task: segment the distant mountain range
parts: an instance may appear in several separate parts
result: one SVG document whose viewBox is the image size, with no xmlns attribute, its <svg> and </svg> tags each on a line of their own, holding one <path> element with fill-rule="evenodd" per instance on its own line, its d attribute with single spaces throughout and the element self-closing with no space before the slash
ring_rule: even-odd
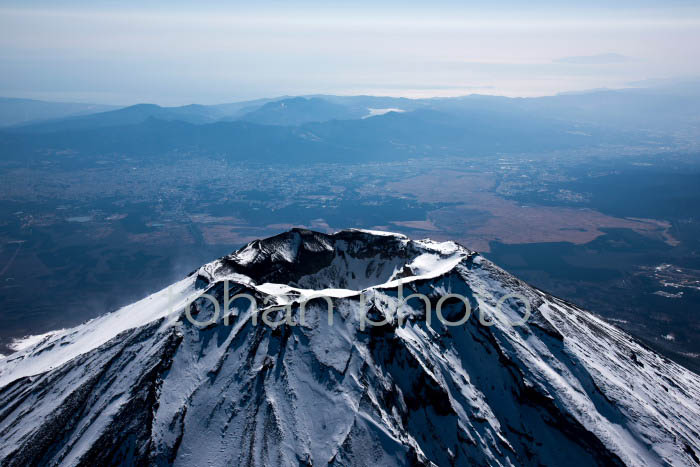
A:
<svg viewBox="0 0 700 467">
<path fill-rule="evenodd" d="M 293 126 L 263 125 L 241 121 L 196 124 L 180 120 L 166 120 L 149 117 L 138 123 L 40 132 L 15 131 L 0 135 L 0 152 L 4 159 L 25 160 L 44 159 L 53 155 L 89 160 L 96 156 L 134 156 L 154 158 L 196 154 L 222 155 L 232 160 L 250 160 L 262 162 L 292 162 L 331 161 L 335 162 L 385 160 L 429 156 L 553 150 L 592 144 L 630 144 L 635 141 L 631 136 L 539 118 L 533 118 L 521 113 L 506 115 L 484 111 L 460 117 L 431 110 L 419 110 L 411 112 L 387 114 L 365 119 L 337 120 Z"/>
<path fill-rule="evenodd" d="M 700 95 L 692 85 L 676 87 L 596 91 L 536 98 L 513 98 L 477 95 L 455 98 L 414 99 L 364 96 L 332 96 L 286 97 L 217 105 L 192 105 L 173 107 L 144 104 L 109 110 L 86 106 L 72 108 L 74 114 L 66 115 L 71 104 L 63 104 L 63 116 L 48 119 L 49 114 L 31 114 L 42 120 L 3 128 L 0 132 L 0 159 L 33 160 L 58 153 L 80 158 L 106 155 L 143 156 L 168 156 L 193 153 L 222 155 L 234 160 L 254 160 L 272 162 L 334 161 L 386 159 L 411 157 L 509 152 L 547 151 L 576 148 L 640 145 L 666 147 L 679 138 L 696 143 L 700 134 Z M 22 103 L 16 100 L 1 100 L 0 114 L 21 113 Z M 27 101 L 27 108 L 38 109 L 36 101 Z M 21 120 L 7 117 L 5 122 Z"/>
<path fill-rule="evenodd" d="M 370 109 L 393 108 L 404 110 L 412 110 L 431 107 L 428 100 L 413 100 L 398 98 L 386 98 L 366 96 L 343 97 L 339 96 L 310 97 L 284 97 L 215 105 L 202 105 L 194 104 L 176 107 L 163 107 L 153 104 L 139 104 L 121 108 L 100 109 L 93 112 L 84 111 L 81 115 L 70 115 L 57 118 L 45 118 L 12 126 L 9 130 L 15 132 L 47 133 L 52 132 L 90 129 L 138 124 L 150 119 L 185 122 L 195 124 L 203 124 L 219 122 L 243 121 L 267 125 L 286 126 L 298 126 L 306 123 L 367 118 L 372 114 Z"/>
</svg>

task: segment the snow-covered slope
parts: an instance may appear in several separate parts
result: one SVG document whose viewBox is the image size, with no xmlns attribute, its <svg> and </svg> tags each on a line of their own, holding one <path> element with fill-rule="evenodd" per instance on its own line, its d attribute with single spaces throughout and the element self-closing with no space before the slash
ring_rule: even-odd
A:
<svg viewBox="0 0 700 467">
<path fill-rule="evenodd" d="M 618 329 L 578 308 L 522 283 L 477 254 L 451 242 L 413 241 L 401 235 L 352 230 L 329 235 L 302 230 L 254 242 L 233 254 L 206 265 L 178 283 L 139 302 L 76 327 L 52 333 L 0 361 L 0 459 L 3 465 L 268 465 L 636 465 L 691 465 L 700 463 L 700 377 L 649 350 Z M 469 301 L 473 313 L 463 325 L 449 326 L 434 316 L 437 303 L 445 294 L 459 294 Z M 249 300 L 239 297 L 214 320 L 214 305 L 243 292 L 255 298 L 261 310 L 255 316 Z M 443 316 L 454 323 L 465 313 L 461 300 L 444 301 Z M 431 307 L 430 322 L 422 299 L 413 299 L 393 313 L 399 294 L 424 293 Z M 271 328 L 259 320 L 265 311 L 270 319 L 281 319 L 289 309 L 292 322 Z M 209 325 L 194 325 L 182 309 L 194 299 L 192 317 Z M 315 295 L 328 296 L 334 308 L 330 323 L 326 300 Z M 362 326 L 364 315 L 384 325 Z M 522 326 L 523 316 L 526 301 L 533 313 Z"/>
</svg>

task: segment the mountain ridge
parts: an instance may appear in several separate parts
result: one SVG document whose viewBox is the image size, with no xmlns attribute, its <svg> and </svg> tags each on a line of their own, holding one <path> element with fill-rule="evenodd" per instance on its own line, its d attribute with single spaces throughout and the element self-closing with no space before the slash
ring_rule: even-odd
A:
<svg viewBox="0 0 700 467">
<path fill-rule="evenodd" d="M 99 104 L 67 102 L 54 102 L 31 99 L 0 97 L 0 127 L 8 127 L 27 124 L 38 121 L 64 118 L 73 116 L 97 113 L 116 109 L 118 106 Z"/>
<path fill-rule="evenodd" d="M 44 122 L 17 121 L 17 130 L 36 132 L 63 130 L 140 122 L 149 117 L 178 120 L 198 124 L 245 119 L 259 123 L 287 126 L 297 126 L 304 123 L 329 121 L 335 119 L 355 119 L 367 116 L 369 109 L 398 108 L 407 111 L 429 108 L 443 112 L 470 112 L 488 110 L 511 113 L 528 113 L 536 117 L 630 129 L 641 126 L 667 131 L 675 127 L 697 126 L 696 110 L 700 93 L 700 81 L 689 81 L 657 86 L 614 89 L 597 89 L 535 97 L 510 97 L 494 95 L 472 94 L 456 97 L 412 98 L 383 96 L 314 94 L 299 96 L 283 96 L 212 105 L 193 104 L 169 107 L 148 103 L 119 107 L 90 104 L 70 104 L 7 98 L 0 98 L 0 115 L 27 111 L 16 107 L 4 109 L 8 102 L 25 102 L 46 107 L 67 106 L 82 106 L 92 110 L 83 112 L 91 114 L 80 117 L 67 115 Z M 144 113 L 139 121 L 138 112 Z"/>
<path fill-rule="evenodd" d="M 200 155 L 221 156 L 236 161 L 276 162 L 300 163 L 313 161 L 340 162 L 391 160 L 428 156 L 490 154 L 501 152 L 546 151 L 596 146 L 636 144 L 637 133 L 613 132 L 594 127 L 584 127 L 563 122 L 534 118 L 526 113 L 508 114 L 486 110 L 456 118 L 451 114 L 429 109 L 419 109 L 409 112 L 390 112 L 370 118 L 307 123 L 297 126 L 262 125 L 241 120 L 196 124 L 175 120 L 163 120 L 152 117 L 135 124 L 43 133 L 0 132 L 0 150 L 8 160 L 42 160 L 56 153 L 62 154 L 61 160 L 76 159 L 88 163 L 97 156 L 114 155 L 119 157 L 148 156 L 171 159 L 179 154 L 195 153 Z"/>
</svg>

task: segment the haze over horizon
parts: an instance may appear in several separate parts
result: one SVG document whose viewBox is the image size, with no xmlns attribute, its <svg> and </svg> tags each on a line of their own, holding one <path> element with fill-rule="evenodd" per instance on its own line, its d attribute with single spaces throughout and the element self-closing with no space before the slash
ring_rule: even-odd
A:
<svg viewBox="0 0 700 467">
<path fill-rule="evenodd" d="M 0 65 L 5 72 L 0 77 L 0 96 L 62 101 L 78 101 L 121 105 L 150 102 L 162 105 L 210 104 L 284 95 L 333 94 L 363 94 L 414 97 L 453 96 L 476 93 L 512 96 L 536 96 L 599 88 L 620 88 L 640 81 L 689 78 L 700 75 L 700 62 L 695 44 L 700 42 L 700 9 L 693 2 L 669 1 L 661 8 L 651 2 L 618 2 L 614 7 L 601 2 L 563 6 L 540 0 L 524 5 L 509 1 L 491 5 L 442 1 L 428 9 L 417 2 L 376 5 L 363 1 L 351 7 L 312 2 L 291 6 L 278 1 L 252 6 L 241 3 L 208 2 L 194 6 L 185 2 L 66 2 L 58 6 L 49 2 L 5 2 L 0 9 Z"/>
</svg>

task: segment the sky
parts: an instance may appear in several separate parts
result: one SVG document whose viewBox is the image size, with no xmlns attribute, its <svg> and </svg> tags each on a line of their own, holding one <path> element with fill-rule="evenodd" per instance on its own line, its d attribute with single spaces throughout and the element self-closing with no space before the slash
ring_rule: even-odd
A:
<svg viewBox="0 0 700 467">
<path fill-rule="evenodd" d="M 623 0 L 616 2 L 556 2 L 549 0 L 486 2 L 437 0 L 432 2 L 358 0 L 351 3 L 314 2 L 170 1 L 26 1 L 4 0 L 0 4 L 0 96 L 126 105 L 142 102 L 170 105 L 223 103 L 262 97 L 324 93 L 385 95 L 415 97 L 466 95 L 474 93 L 514 96 L 533 96 L 588 89 L 629 87 L 630 83 L 672 78 L 695 78 L 700 76 L 700 2 L 675 0 L 660 2 Z"/>
</svg>

